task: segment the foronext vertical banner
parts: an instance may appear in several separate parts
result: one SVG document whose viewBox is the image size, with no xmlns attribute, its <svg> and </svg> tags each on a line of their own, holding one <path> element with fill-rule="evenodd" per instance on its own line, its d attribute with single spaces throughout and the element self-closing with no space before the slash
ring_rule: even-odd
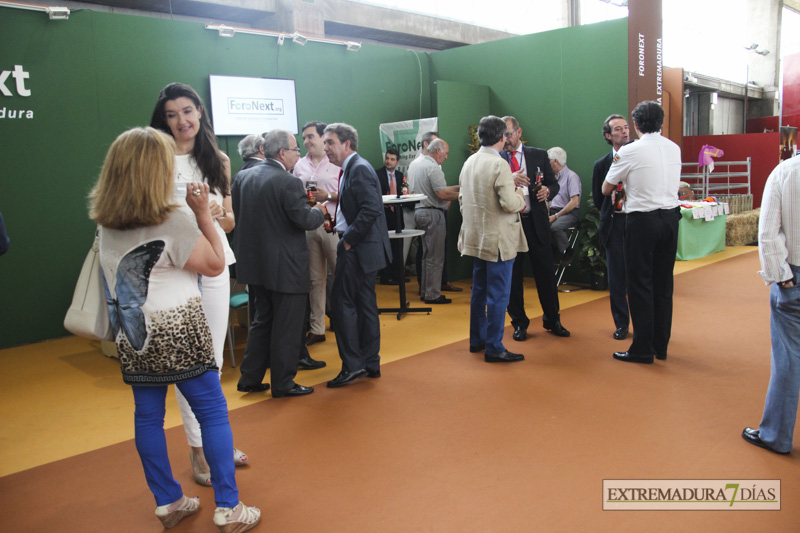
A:
<svg viewBox="0 0 800 533">
<path fill-rule="evenodd" d="M 639 103 L 646 100 L 656 101 L 663 106 L 663 48 L 662 25 L 662 0 L 630 0 L 628 6 L 628 50 L 629 112 Z"/>
<path fill-rule="evenodd" d="M 390 148 L 396 148 L 400 154 L 398 167 L 401 172 L 405 173 L 421 148 L 422 137 L 426 132 L 438 132 L 438 117 L 433 117 L 413 120 L 381 124 L 379 128 L 382 156 L 385 157 L 386 151 Z"/>
</svg>

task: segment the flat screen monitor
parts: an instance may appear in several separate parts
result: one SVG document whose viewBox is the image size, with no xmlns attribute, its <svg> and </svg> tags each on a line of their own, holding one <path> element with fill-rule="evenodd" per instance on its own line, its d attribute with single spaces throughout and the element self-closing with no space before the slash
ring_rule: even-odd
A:
<svg viewBox="0 0 800 533">
<path fill-rule="evenodd" d="M 282 129 L 298 134 L 297 110 L 294 80 L 210 75 L 210 88 L 212 116 L 215 134 L 219 136 L 237 136 L 263 132 L 275 129 Z"/>
</svg>

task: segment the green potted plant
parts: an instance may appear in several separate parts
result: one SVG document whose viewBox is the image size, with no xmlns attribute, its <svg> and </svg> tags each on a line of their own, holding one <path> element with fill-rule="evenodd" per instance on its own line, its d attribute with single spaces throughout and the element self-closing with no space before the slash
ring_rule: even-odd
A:
<svg viewBox="0 0 800 533">
<path fill-rule="evenodd" d="M 608 286 L 607 283 L 607 266 L 606 262 L 605 251 L 600 239 L 599 226 L 599 210 L 592 204 L 592 208 L 586 212 L 580 223 L 580 237 L 578 247 L 579 261 L 581 265 L 590 275 L 590 286 L 592 290 L 606 290 Z"/>
</svg>

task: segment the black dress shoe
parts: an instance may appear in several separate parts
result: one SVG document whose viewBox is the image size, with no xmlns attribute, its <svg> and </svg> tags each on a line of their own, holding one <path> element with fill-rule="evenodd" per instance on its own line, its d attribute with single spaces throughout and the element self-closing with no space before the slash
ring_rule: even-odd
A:
<svg viewBox="0 0 800 533">
<path fill-rule="evenodd" d="M 362 369 L 351 372 L 349 372 L 342 370 L 337 377 L 327 383 L 327 388 L 335 388 L 344 386 L 363 376 L 367 375 L 367 371 L 365 369 Z"/>
<path fill-rule="evenodd" d="M 523 354 L 517 354 L 504 350 L 506 351 L 493 355 L 485 354 L 485 362 L 493 363 L 498 362 L 513 362 L 525 360 Z"/>
<path fill-rule="evenodd" d="M 552 322 L 548 321 L 544 321 L 543 324 L 544 329 L 548 330 L 555 335 L 561 337 L 570 337 L 570 332 L 560 323 L 560 319 Z"/>
<path fill-rule="evenodd" d="M 315 360 L 309 356 L 299 360 L 298 363 L 298 369 L 303 370 L 310 370 L 322 368 L 326 366 L 326 362 L 317 360 Z"/>
<path fill-rule="evenodd" d="M 381 376 L 381 371 L 379 370 L 371 371 L 373 370 L 367 370 L 367 377 L 375 379 L 376 378 L 380 378 Z"/>
<path fill-rule="evenodd" d="M 317 343 L 326 341 L 326 336 L 310 333 L 306 337 L 305 341 L 306 347 Z"/>
<path fill-rule="evenodd" d="M 485 344 L 482 344 L 478 345 L 470 345 L 468 350 L 472 353 L 478 353 L 484 350 L 485 348 Z"/>
<path fill-rule="evenodd" d="M 665 353 L 661 354 L 657 353 L 655 356 L 655 359 L 662 360 L 666 360 L 667 358 L 667 354 Z"/>
<path fill-rule="evenodd" d="M 742 435 L 743 439 L 749 443 L 754 445 L 768 450 L 772 452 L 777 454 L 786 455 L 791 452 L 784 452 L 778 451 L 773 448 L 764 442 L 760 438 L 760 430 L 747 427 L 743 430 Z"/>
<path fill-rule="evenodd" d="M 527 338 L 527 328 L 523 328 L 522 326 L 516 326 L 512 338 L 516 341 L 525 341 Z"/>
<path fill-rule="evenodd" d="M 266 391 L 270 389 L 270 384 L 266 383 L 259 383 L 259 384 L 248 386 L 244 386 L 240 384 L 237 384 L 237 390 L 240 392 L 250 393 L 251 392 L 262 392 Z"/>
<path fill-rule="evenodd" d="M 292 388 L 286 391 L 279 392 L 273 389 L 272 397 L 277 398 L 301 396 L 310 394 L 314 392 L 314 387 L 306 387 L 299 384 L 295 384 Z"/>
<path fill-rule="evenodd" d="M 453 303 L 451 299 L 447 298 L 443 295 L 441 295 L 437 298 L 432 300 L 425 300 L 423 301 L 427 304 L 446 304 Z"/>
<path fill-rule="evenodd" d="M 624 340 L 622 339 L 628 338 L 627 337 L 629 333 L 629 329 L 626 327 L 619 327 L 621 328 L 617 328 L 613 334 L 613 338 L 617 340 Z"/>
<path fill-rule="evenodd" d="M 645 364 L 651 364 L 655 361 L 652 355 L 640 355 L 632 354 L 629 352 L 615 352 L 613 355 L 614 359 L 622 361 L 629 362 Z"/>
</svg>

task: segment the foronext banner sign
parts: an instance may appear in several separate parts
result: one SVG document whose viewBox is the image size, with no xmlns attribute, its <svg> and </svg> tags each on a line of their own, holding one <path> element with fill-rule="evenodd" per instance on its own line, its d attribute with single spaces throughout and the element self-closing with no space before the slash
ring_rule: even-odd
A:
<svg viewBox="0 0 800 533">
<path fill-rule="evenodd" d="M 432 117 L 398 122 L 381 124 L 379 128 L 382 154 L 385 158 L 386 151 L 390 148 L 396 148 L 400 154 L 398 169 L 405 174 L 409 165 L 416 157 L 421 147 L 422 137 L 426 132 L 438 132 L 438 117 Z"/>
<path fill-rule="evenodd" d="M 209 75 L 214 131 L 217 136 L 258 134 L 275 129 L 284 129 L 294 134 L 298 134 L 297 106 L 294 80 Z"/>
</svg>

